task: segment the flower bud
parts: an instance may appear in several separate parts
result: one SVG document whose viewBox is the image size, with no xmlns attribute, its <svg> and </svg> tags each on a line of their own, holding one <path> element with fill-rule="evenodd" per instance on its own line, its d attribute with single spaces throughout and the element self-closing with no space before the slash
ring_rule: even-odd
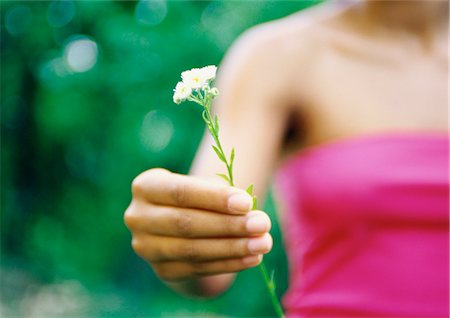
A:
<svg viewBox="0 0 450 318">
<path fill-rule="evenodd" d="M 173 100 L 175 104 L 180 104 L 182 101 L 179 97 L 175 97 L 174 95 Z"/>
<path fill-rule="evenodd" d="M 210 89 L 210 93 L 215 97 L 217 97 L 219 94 L 219 90 L 215 87 L 214 87 Z"/>
</svg>

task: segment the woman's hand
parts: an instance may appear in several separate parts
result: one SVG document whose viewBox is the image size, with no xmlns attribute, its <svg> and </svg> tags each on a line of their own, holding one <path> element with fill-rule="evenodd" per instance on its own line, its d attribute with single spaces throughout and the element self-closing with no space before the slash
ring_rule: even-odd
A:
<svg viewBox="0 0 450 318">
<path fill-rule="evenodd" d="M 133 199 L 124 216 L 125 223 L 132 233 L 132 246 L 136 253 L 150 264 L 158 276 L 165 281 L 180 281 L 197 277 L 236 272 L 258 265 L 262 259 L 262 254 L 268 253 L 272 247 L 272 239 L 268 232 L 271 226 L 270 218 L 262 211 L 251 211 L 252 198 L 243 190 L 199 179 L 194 177 L 175 174 L 163 169 L 151 169 L 139 175 L 132 183 Z"/>
</svg>

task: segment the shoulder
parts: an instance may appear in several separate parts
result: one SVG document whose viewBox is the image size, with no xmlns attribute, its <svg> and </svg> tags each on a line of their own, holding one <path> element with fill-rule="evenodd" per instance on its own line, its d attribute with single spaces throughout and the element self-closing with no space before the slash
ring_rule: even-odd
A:
<svg viewBox="0 0 450 318">
<path fill-rule="evenodd" d="M 326 28 L 330 21 L 334 20 L 346 12 L 351 6 L 351 4 L 342 4 L 335 2 L 319 4 L 307 9 L 295 13 L 283 18 L 258 25 L 244 32 L 234 43 L 229 51 L 228 56 L 234 56 L 238 55 L 246 57 L 258 53 L 258 56 L 266 57 L 272 57 L 281 56 L 289 52 L 294 48 L 299 48 L 307 46 L 321 40 L 321 36 Z"/>
<path fill-rule="evenodd" d="M 258 25 L 244 32 L 233 44 L 227 53 L 222 63 L 218 80 L 224 82 L 239 79 L 248 83 L 254 81 L 258 82 L 269 77 L 277 82 L 270 85 L 270 89 L 281 87 L 287 88 L 286 82 L 292 81 L 292 77 L 301 73 L 314 59 L 314 53 L 324 43 L 327 32 L 323 32 L 327 27 L 328 22 L 341 15 L 349 6 L 332 2 L 330 3 L 323 3 L 280 19 Z"/>
</svg>

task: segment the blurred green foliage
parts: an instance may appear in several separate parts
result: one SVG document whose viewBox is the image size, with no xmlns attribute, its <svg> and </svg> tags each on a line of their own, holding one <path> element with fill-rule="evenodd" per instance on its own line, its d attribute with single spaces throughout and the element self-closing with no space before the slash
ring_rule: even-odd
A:
<svg viewBox="0 0 450 318">
<path fill-rule="evenodd" d="M 219 64 L 228 47 L 243 31 L 256 24 L 285 16 L 310 5 L 316 1 L 253 1 L 249 2 L 217 1 L 74 1 L 1 1 L 1 250 L 1 292 L 0 315 L 5 316 L 67 316 L 112 317 L 143 316 L 176 317 L 199 316 L 270 316 L 274 314 L 258 269 L 247 270 L 239 275 L 235 284 L 225 295 L 213 300 L 190 300 L 177 295 L 163 285 L 154 275 L 146 264 L 133 253 L 130 247 L 130 235 L 123 223 L 123 213 L 130 200 L 130 182 L 137 174 L 146 169 L 159 166 L 181 173 L 187 172 L 204 129 L 199 108 L 173 105 L 171 94 L 181 71 L 197 66 Z M 275 243 L 274 251 L 266 258 L 268 267 L 275 269 L 279 295 L 287 286 L 286 262 L 279 227 L 275 226 L 273 232 Z M 274 215 L 275 208 L 270 196 L 265 209 Z"/>
</svg>

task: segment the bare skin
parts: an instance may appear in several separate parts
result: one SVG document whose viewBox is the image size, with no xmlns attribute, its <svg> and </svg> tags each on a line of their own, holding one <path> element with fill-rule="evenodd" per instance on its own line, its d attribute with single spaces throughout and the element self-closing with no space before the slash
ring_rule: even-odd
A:
<svg viewBox="0 0 450 318">
<path fill-rule="evenodd" d="M 250 197 L 238 189 L 253 183 L 259 197 L 264 194 L 270 178 L 282 160 L 304 147 L 323 144 L 338 139 L 356 138 L 380 133 L 447 132 L 448 126 L 447 104 L 448 42 L 447 22 L 448 3 L 444 1 L 361 1 L 348 4 L 333 2 L 254 28 L 241 37 L 227 55 L 221 67 L 217 84 L 222 94 L 214 106 L 221 122 L 221 139 L 224 145 L 236 147 L 235 173 L 237 188 L 227 187 L 213 176 L 224 169 L 210 148 L 212 142 L 206 134 L 192 167 L 191 176 L 177 175 L 161 169 L 152 169 L 138 176 L 133 183 L 133 199 L 125 214 L 125 221 L 133 235 L 133 247 L 138 255 L 148 261 L 158 275 L 172 287 L 183 293 L 204 296 L 213 296 L 227 289 L 237 271 L 258 265 L 263 255 L 271 250 L 270 220 L 263 211 L 250 211 Z M 284 137 L 289 126 L 294 132 L 294 137 L 287 142 Z"/>
</svg>

